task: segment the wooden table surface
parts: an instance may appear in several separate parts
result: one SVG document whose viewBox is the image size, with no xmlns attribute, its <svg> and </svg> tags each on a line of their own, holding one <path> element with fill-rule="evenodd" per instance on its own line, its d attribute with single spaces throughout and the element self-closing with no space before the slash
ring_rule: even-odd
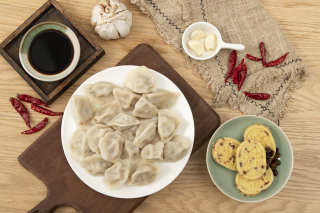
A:
<svg viewBox="0 0 320 213">
<path fill-rule="evenodd" d="M 292 94 L 294 101 L 288 104 L 288 112 L 279 124 L 289 138 L 293 147 L 295 160 L 293 172 L 287 185 L 274 197 L 264 202 L 248 204 L 235 201 L 225 196 L 213 183 L 208 174 L 205 161 L 206 143 L 196 152 L 192 155 L 186 167 L 174 182 L 164 189 L 157 193 L 152 195 L 135 210 L 136 213 L 153 212 L 255 212 L 320 212 L 320 145 L 319 141 L 320 135 L 320 100 L 319 96 L 320 88 L 320 0 L 260 0 L 262 4 L 278 23 L 289 41 L 307 65 L 310 75 L 306 82 L 302 83 L 302 87 Z M 0 58 L 0 186 L 0 212 L 27 212 L 45 198 L 47 191 L 45 185 L 18 163 L 17 158 L 41 133 L 30 135 L 20 135 L 21 131 L 26 130 L 26 126 L 20 117 L 12 107 L 8 99 L 16 93 L 23 93 L 38 96 L 29 86 L 1 56 Z M 90 25 L 91 9 L 99 0 L 60 0 L 59 2 L 105 50 L 106 55 L 58 99 L 51 105 L 55 111 L 63 111 L 71 95 L 79 85 L 92 75 L 104 69 L 114 66 L 131 50 L 140 43 L 148 43 L 154 47 L 209 104 L 215 95 L 207 89 L 204 81 L 193 74 L 191 70 L 185 68 L 184 59 L 181 53 L 174 50 L 161 38 L 150 18 L 143 14 L 138 8 L 127 0 L 122 0 L 133 11 L 134 25 L 129 36 L 123 39 L 108 42 L 99 38 Z M 8 36 L 46 1 L 40 0 L 0 0 L 0 43 Z M 241 115 L 240 111 L 233 111 L 227 106 L 215 109 L 220 116 L 222 123 L 234 117 Z M 31 113 L 31 121 L 32 127 L 44 118 L 41 114 Z M 70 207 L 60 207 L 55 212 L 63 213 L 77 212 Z M 50 117 L 46 129 L 59 118 Z"/>
</svg>

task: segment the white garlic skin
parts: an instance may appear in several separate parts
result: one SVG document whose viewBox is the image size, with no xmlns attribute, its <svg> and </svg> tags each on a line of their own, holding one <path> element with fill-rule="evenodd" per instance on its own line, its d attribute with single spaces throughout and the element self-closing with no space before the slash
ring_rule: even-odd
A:
<svg viewBox="0 0 320 213">
<path fill-rule="evenodd" d="M 195 39 L 191 39 L 193 40 L 189 40 L 187 43 L 187 44 L 191 50 L 192 49 L 198 56 L 200 56 L 204 54 L 204 48 L 205 50 L 204 43 L 199 40 Z"/>
<path fill-rule="evenodd" d="M 91 24 L 95 29 L 96 33 L 102 38 L 107 40 L 120 38 L 125 37 L 128 35 L 133 24 L 132 13 L 127 7 L 126 5 L 122 3 L 117 0 L 101 0 L 99 4 L 94 7 L 92 11 Z"/>
<path fill-rule="evenodd" d="M 205 38 L 206 36 L 206 34 L 203 30 L 197 29 L 192 32 L 191 33 L 189 38 L 191 39 L 189 40 L 196 39 L 200 40 Z"/>
<path fill-rule="evenodd" d="M 204 40 L 206 50 L 210 51 L 214 51 L 216 48 L 216 38 L 215 34 L 211 33 L 205 38 L 205 42 Z"/>
</svg>

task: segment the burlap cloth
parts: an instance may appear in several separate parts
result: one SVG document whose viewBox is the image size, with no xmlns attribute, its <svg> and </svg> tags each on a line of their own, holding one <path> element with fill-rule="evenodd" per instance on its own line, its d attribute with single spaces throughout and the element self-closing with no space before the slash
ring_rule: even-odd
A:
<svg viewBox="0 0 320 213">
<path fill-rule="evenodd" d="M 168 44 L 171 44 L 174 49 L 183 52 L 186 57 L 186 68 L 193 68 L 193 72 L 197 75 L 202 77 L 207 83 L 207 87 L 217 94 L 212 103 L 212 107 L 218 107 L 224 104 L 228 104 L 233 109 L 239 109 L 245 114 L 262 116 L 271 120 L 276 123 L 283 117 L 286 111 L 286 106 L 292 91 L 300 87 L 300 83 L 304 80 L 307 74 L 305 63 L 301 60 L 283 34 L 276 22 L 263 7 L 258 0 L 141 0 L 131 0 L 131 2 L 139 6 L 143 13 L 151 17 L 155 24 L 158 31 Z M 217 27 L 221 33 L 223 40 L 229 43 L 240 43 L 245 45 L 246 50 L 238 52 L 237 65 L 243 57 L 248 68 L 247 77 L 240 92 L 238 92 L 237 85 L 233 84 L 230 77 L 226 85 L 224 81 L 228 68 L 228 62 L 229 56 L 232 50 L 224 49 L 219 52 L 214 58 L 204 61 L 195 60 L 189 57 L 183 50 L 181 38 L 184 31 L 191 23 L 205 21 L 210 23 Z M 261 41 L 265 43 L 267 54 L 267 61 L 273 61 L 287 52 L 290 52 L 284 62 L 276 67 L 272 67 L 264 68 L 261 62 L 254 62 L 245 58 L 246 53 L 260 57 L 260 52 L 258 46 Z M 259 101 L 248 98 L 243 93 L 244 90 L 250 92 L 262 92 L 271 94 L 271 99 L 264 101 Z"/>
</svg>

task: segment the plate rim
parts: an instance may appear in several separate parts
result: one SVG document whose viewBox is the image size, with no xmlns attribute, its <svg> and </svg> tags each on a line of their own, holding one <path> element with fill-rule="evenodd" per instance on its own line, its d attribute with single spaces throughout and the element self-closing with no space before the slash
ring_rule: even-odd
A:
<svg viewBox="0 0 320 213">
<path fill-rule="evenodd" d="M 285 133 L 279 126 L 275 124 L 281 131 L 287 139 L 288 140 L 291 153 L 292 161 L 290 173 L 287 179 L 283 185 L 273 194 L 263 199 L 255 201 L 246 201 L 237 199 L 228 194 L 222 190 L 219 186 L 214 180 L 210 172 L 209 165 L 208 166 L 209 156 L 208 152 L 209 148 L 211 151 L 211 147 L 210 145 L 213 138 L 220 128 L 233 120 L 234 120 L 241 117 L 249 117 L 260 118 L 272 123 L 275 123 L 268 119 L 260 116 L 252 115 L 242 115 L 235 117 L 228 120 L 226 122 L 219 126 L 219 127 L 214 133 L 210 139 L 207 147 L 206 154 L 206 164 L 209 175 L 211 179 L 215 185 L 223 194 L 232 199 L 240 202 L 247 203 L 254 203 L 261 202 L 267 200 L 271 198 L 280 192 L 286 185 L 290 178 L 293 170 L 294 162 L 294 158 L 293 151 L 291 143 L 289 139 Z"/>
<path fill-rule="evenodd" d="M 74 170 L 72 166 L 67 157 L 67 151 L 64 147 L 63 142 L 63 133 L 62 135 L 63 129 L 63 125 L 65 118 L 65 116 L 62 117 L 61 130 L 61 140 L 63 151 L 67 161 L 73 172 L 83 183 L 95 191 L 101 194 L 112 197 L 122 199 L 132 199 L 145 197 L 153 194 L 163 189 L 172 183 L 181 173 L 186 166 L 190 158 L 194 144 L 195 132 L 194 118 L 193 115 L 190 105 L 187 99 L 179 87 L 170 79 L 168 77 L 157 71 L 148 67 L 147 68 L 149 69 L 160 74 L 163 78 L 164 77 L 173 83 L 178 89 L 187 102 L 188 103 L 188 107 L 190 111 L 192 120 L 192 124 L 193 128 L 191 128 L 193 131 L 193 137 L 189 137 L 191 138 L 190 154 L 187 159 L 185 164 L 179 173 L 167 184 L 155 191 L 151 193 L 147 193 L 146 195 L 137 196 L 133 197 L 126 197 L 114 196 L 103 193 L 99 191 L 98 191 L 87 184 Z M 88 78 L 77 87 L 77 88 L 70 97 L 65 108 L 64 112 L 69 104 L 70 104 L 71 99 L 83 84 L 84 84 L 90 79 L 94 76 L 102 72 L 106 71 L 110 69 L 124 67 L 128 67 L 137 68 L 141 66 L 135 65 L 118 65 L 120 66 L 115 66 L 107 68 L 96 73 Z"/>
</svg>

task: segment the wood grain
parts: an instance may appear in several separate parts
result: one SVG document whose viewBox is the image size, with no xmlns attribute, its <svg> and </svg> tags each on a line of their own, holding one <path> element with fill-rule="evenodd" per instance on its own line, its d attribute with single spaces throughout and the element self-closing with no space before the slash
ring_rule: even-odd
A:
<svg viewBox="0 0 320 213">
<path fill-rule="evenodd" d="M 295 101 L 288 103 L 288 112 L 285 118 L 281 120 L 280 125 L 289 138 L 293 147 L 295 160 L 293 172 L 289 181 L 282 191 L 273 198 L 263 202 L 254 204 L 241 203 L 232 200 L 221 193 L 211 181 L 206 168 L 205 159 L 206 143 L 190 158 L 186 167 L 176 180 L 163 190 L 151 196 L 134 211 L 140 213 L 151 212 L 249 212 L 319 212 L 320 206 L 320 148 L 318 140 L 320 136 L 320 99 L 319 95 L 320 87 L 320 23 L 320 0 L 260 0 L 262 4 L 275 19 L 292 45 L 307 65 L 310 75 L 306 82 L 302 84 L 302 88 L 295 91 L 292 95 Z M 19 133 L 27 128 L 20 117 L 6 100 L 16 92 L 37 96 L 33 90 L 12 68 L 4 59 L 0 57 L 0 110 L 0 146 L 0 212 L 13 213 L 25 212 L 32 208 L 46 197 L 46 189 L 43 183 L 25 169 L 18 163 L 17 158 L 41 133 L 28 136 Z M 134 25 L 128 37 L 120 40 L 106 42 L 100 39 L 90 27 L 91 9 L 99 0 L 60 0 L 59 2 L 102 47 L 107 54 L 85 74 L 58 99 L 52 105 L 53 109 L 57 111 L 64 110 L 69 97 L 82 82 L 92 75 L 106 68 L 114 66 L 132 49 L 137 45 L 144 42 L 151 44 L 209 104 L 215 95 L 207 89 L 204 81 L 185 68 L 183 55 L 174 50 L 159 36 L 151 19 L 142 14 L 138 7 L 130 4 L 128 0 L 123 0 L 133 12 Z M 38 0 L 12 1 L 0 0 L 0 42 L 8 36 L 45 2 Z M 231 118 L 242 114 L 238 111 L 232 111 L 228 106 L 215 109 L 221 117 L 222 123 Z M 33 126 L 43 119 L 42 115 L 33 113 L 30 118 Z M 70 207 L 62 207 L 55 211 L 61 213 L 77 212 Z M 58 118 L 50 118 L 47 128 Z"/>
</svg>

